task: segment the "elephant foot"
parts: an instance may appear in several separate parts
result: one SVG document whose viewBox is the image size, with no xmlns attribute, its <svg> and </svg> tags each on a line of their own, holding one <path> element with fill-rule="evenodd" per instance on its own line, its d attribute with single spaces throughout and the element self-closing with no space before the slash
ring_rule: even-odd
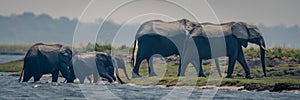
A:
<svg viewBox="0 0 300 100">
<path fill-rule="evenodd" d="M 229 78 L 233 79 L 234 78 L 230 75 L 228 75 L 224 78 Z"/>
<path fill-rule="evenodd" d="M 158 75 L 155 73 L 151 73 L 150 72 L 149 77 L 156 76 Z"/>
<path fill-rule="evenodd" d="M 198 77 L 202 77 L 206 78 L 206 75 L 202 74 L 201 74 L 199 75 L 198 76 Z"/>
<path fill-rule="evenodd" d="M 142 76 L 137 73 L 132 72 L 132 78 L 140 78 Z"/>
<path fill-rule="evenodd" d="M 177 75 L 178 77 L 185 76 L 185 73 L 178 73 Z"/>
<path fill-rule="evenodd" d="M 246 75 L 245 78 L 248 79 L 252 79 L 254 78 L 250 75 Z"/>
</svg>

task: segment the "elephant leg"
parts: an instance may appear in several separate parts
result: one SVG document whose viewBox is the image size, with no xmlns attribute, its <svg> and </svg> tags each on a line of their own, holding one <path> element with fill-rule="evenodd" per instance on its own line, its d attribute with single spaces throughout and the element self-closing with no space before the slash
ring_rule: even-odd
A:
<svg viewBox="0 0 300 100">
<path fill-rule="evenodd" d="M 149 57 L 151 58 L 147 58 L 148 65 L 148 69 L 149 77 L 153 76 L 157 76 L 157 75 L 154 70 L 153 65 L 153 57 Z"/>
<path fill-rule="evenodd" d="M 33 75 L 26 70 L 24 70 L 24 71 L 23 81 L 21 82 L 28 82 Z"/>
<path fill-rule="evenodd" d="M 139 74 L 139 68 L 141 63 L 143 59 L 142 59 L 138 56 L 137 55 L 136 63 L 133 69 L 132 76 L 132 78 L 138 78 L 142 76 Z"/>
<path fill-rule="evenodd" d="M 99 79 L 99 76 L 97 72 L 95 73 L 93 73 L 93 74 L 94 81 L 92 82 L 97 83 Z"/>
<path fill-rule="evenodd" d="M 80 83 L 83 84 L 85 79 L 85 77 L 78 77 Z"/>
<path fill-rule="evenodd" d="M 106 74 L 100 74 L 100 76 L 105 78 L 111 83 L 114 81 L 112 77 L 110 75 Z"/>
<path fill-rule="evenodd" d="M 206 76 L 203 71 L 202 64 L 202 59 L 199 59 L 199 62 L 194 60 L 193 62 L 192 60 L 192 63 L 194 66 L 196 70 L 197 72 L 198 70 L 197 74 L 198 72 L 198 77 L 206 77 Z"/>
<path fill-rule="evenodd" d="M 229 57 L 229 63 L 227 71 L 227 75 L 226 78 L 233 78 L 232 75 L 234 68 L 235 63 L 236 61 L 236 57 Z"/>
<path fill-rule="evenodd" d="M 216 67 L 218 72 L 219 76 L 222 77 L 222 73 L 220 67 L 219 61 L 218 58 L 213 59 L 215 60 Z"/>
<path fill-rule="evenodd" d="M 51 73 L 52 75 L 52 82 L 57 82 L 59 73 L 59 70 L 56 70 Z"/>
<path fill-rule="evenodd" d="M 35 82 L 39 81 L 43 74 L 38 73 L 38 74 L 33 75 L 34 79 L 34 83 Z"/>
<path fill-rule="evenodd" d="M 111 77 L 112 77 L 113 81 L 116 81 L 116 78 L 114 73 L 108 75 Z"/>
<path fill-rule="evenodd" d="M 188 63 L 190 62 L 186 61 L 182 61 L 182 58 L 180 61 L 181 65 L 180 63 L 178 70 L 178 75 L 176 76 L 185 76 L 185 72 L 187 67 L 188 67 Z"/>
<path fill-rule="evenodd" d="M 246 75 L 245 78 L 253 79 L 251 78 L 253 78 L 250 73 L 250 70 L 245 60 L 244 54 L 242 50 L 242 47 L 241 49 L 240 47 L 239 52 L 237 59 L 238 61 L 242 66 L 244 70 Z"/>
</svg>

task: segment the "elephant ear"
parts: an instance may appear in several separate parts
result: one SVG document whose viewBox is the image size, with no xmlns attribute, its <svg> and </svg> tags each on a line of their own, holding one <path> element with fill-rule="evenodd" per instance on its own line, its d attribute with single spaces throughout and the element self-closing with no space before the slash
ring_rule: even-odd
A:
<svg viewBox="0 0 300 100">
<path fill-rule="evenodd" d="M 106 56 L 107 55 L 101 54 L 96 54 L 96 60 L 98 60 L 102 61 L 107 62 L 108 60 Z"/>
<path fill-rule="evenodd" d="M 111 56 L 110 56 L 103 54 L 96 54 L 96 63 L 97 61 L 101 61 L 105 64 L 106 68 L 108 66 L 112 66 L 112 61 Z"/>
<path fill-rule="evenodd" d="M 249 34 L 248 29 L 246 25 L 246 23 L 242 22 L 237 22 L 233 24 L 231 28 L 232 32 L 232 33 L 240 42 L 243 47 L 247 47 L 248 46 L 248 42 Z"/>
</svg>

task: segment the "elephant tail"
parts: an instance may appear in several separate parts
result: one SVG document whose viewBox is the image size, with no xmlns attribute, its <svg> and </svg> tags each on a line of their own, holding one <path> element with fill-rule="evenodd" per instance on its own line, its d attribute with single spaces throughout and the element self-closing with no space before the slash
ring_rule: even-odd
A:
<svg viewBox="0 0 300 100">
<path fill-rule="evenodd" d="M 136 41 L 138 40 L 135 40 L 134 43 L 134 47 L 132 51 L 132 59 L 131 60 L 133 68 L 134 66 L 134 55 L 136 47 Z"/>
</svg>

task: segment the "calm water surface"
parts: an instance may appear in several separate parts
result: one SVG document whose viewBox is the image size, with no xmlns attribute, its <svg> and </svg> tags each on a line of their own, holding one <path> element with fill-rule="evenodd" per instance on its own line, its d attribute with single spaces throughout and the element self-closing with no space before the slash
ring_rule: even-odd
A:
<svg viewBox="0 0 300 100">
<path fill-rule="evenodd" d="M 0 55 L 0 63 L 3 63 L 17 60 L 24 58 L 24 55 Z"/>
</svg>

